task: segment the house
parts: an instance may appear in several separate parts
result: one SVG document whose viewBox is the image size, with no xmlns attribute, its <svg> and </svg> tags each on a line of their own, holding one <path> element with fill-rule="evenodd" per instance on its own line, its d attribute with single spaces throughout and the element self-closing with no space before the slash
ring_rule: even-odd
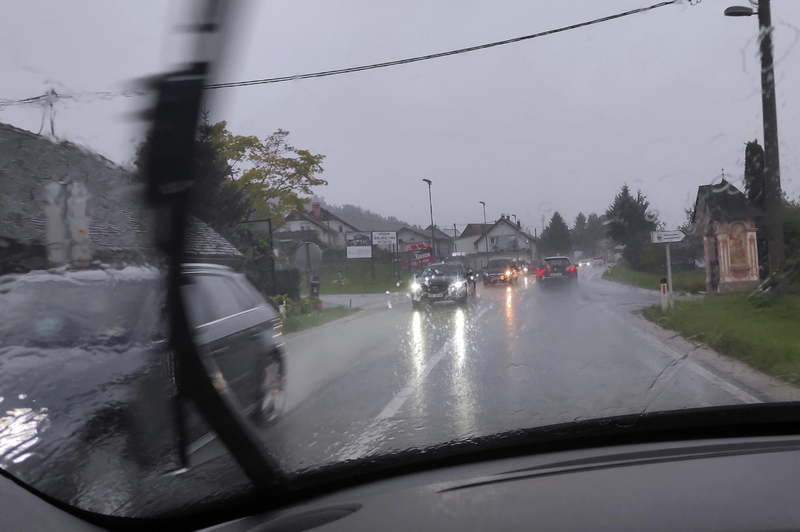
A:
<svg viewBox="0 0 800 532">
<path fill-rule="evenodd" d="M 508 217 L 503 216 L 493 224 L 468 224 L 455 244 L 457 251 L 465 253 L 474 269 L 483 268 L 489 259 L 499 257 L 523 260 L 532 260 L 536 255 L 537 238 L 523 230 L 519 222 L 515 223 Z"/>
<path fill-rule="evenodd" d="M 346 245 L 346 232 L 361 230 L 340 217 L 321 207 L 321 202 L 312 202 L 309 213 L 295 212 L 287 216 L 285 226 L 279 229 L 275 229 L 276 237 L 280 240 L 307 240 L 312 234 L 322 244 L 334 249 L 344 249 Z M 254 229 L 262 233 L 269 230 L 267 224 L 254 225 Z"/>
<path fill-rule="evenodd" d="M 454 238 L 434 226 L 433 236 L 434 238 L 434 258 L 437 260 L 443 260 L 452 256 L 452 255 L 455 250 L 455 245 Z M 431 225 L 421 231 L 424 234 L 431 235 Z"/>
<path fill-rule="evenodd" d="M 698 189 L 692 221 L 698 234 L 703 234 L 707 292 L 728 292 L 754 289 L 759 283 L 759 268 L 756 229 L 756 222 L 764 216 L 764 211 L 753 203 L 740 191 L 730 183 L 723 179 L 719 184 L 702 185 Z"/>
<path fill-rule="evenodd" d="M 154 214 L 145 204 L 143 183 L 130 172 L 97 154 L 68 142 L 56 143 L 44 137 L 0 123 L 0 160 L 7 161 L 0 172 L 0 274 L 50 268 L 59 265 L 86 266 L 90 264 L 128 264 L 157 263 L 164 258 L 155 245 L 156 220 Z M 192 262 L 212 262 L 239 268 L 245 258 L 236 248 L 205 223 L 192 216 L 187 229 L 185 260 Z"/>
</svg>

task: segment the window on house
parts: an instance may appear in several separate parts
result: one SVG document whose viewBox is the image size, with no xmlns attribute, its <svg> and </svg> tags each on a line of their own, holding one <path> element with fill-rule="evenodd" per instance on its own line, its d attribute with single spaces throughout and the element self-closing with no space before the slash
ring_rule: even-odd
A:
<svg viewBox="0 0 800 532">
<path fill-rule="evenodd" d="M 499 244 L 500 238 L 498 237 L 490 237 L 490 244 Z"/>
<path fill-rule="evenodd" d="M 343 226 L 340 224 L 338 227 L 338 230 L 341 234 L 343 231 Z"/>
<path fill-rule="evenodd" d="M 311 225 L 309 224 L 301 224 L 300 229 L 302 231 L 310 231 L 311 229 Z"/>
</svg>

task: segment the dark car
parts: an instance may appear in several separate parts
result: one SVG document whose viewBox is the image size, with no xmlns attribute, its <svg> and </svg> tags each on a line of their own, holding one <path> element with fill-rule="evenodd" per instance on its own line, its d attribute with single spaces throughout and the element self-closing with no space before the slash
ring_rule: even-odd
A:
<svg viewBox="0 0 800 532">
<path fill-rule="evenodd" d="M 499 284 L 510 284 L 518 280 L 518 272 L 514 265 L 510 259 L 490 259 L 485 267 L 483 273 L 483 282 L 484 286 Z"/>
<path fill-rule="evenodd" d="M 537 273 L 537 279 L 545 286 L 554 284 L 573 283 L 577 283 L 578 279 L 578 270 L 568 257 L 561 256 L 545 257 Z"/>
<path fill-rule="evenodd" d="M 38 485 L 46 492 L 57 493 L 67 499 L 78 497 L 87 486 L 82 472 L 96 466 L 101 452 L 110 447 L 121 449 L 127 464 L 113 466 L 118 473 L 134 479 L 133 470 L 166 471 L 178 468 L 179 438 L 176 420 L 178 412 L 171 352 L 166 339 L 165 294 L 163 273 L 153 267 L 131 266 L 120 269 L 104 268 L 73 271 L 41 271 L 0 277 L 0 387 L 3 391 L 3 410 L 13 414 L 15 423 L 32 427 L 31 440 L 19 439 L 17 475 L 36 471 L 51 452 L 61 456 L 58 465 L 70 473 L 53 472 L 54 486 Z M 281 321 L 278 314 L 242 276 L 223 266 L 187 265 L 183 268 L 184 290 L 189 317 L 198 346 L 213 357 L 225 382 L 245 409 L 258 421 L 271 422 L 281 411 L 283 403 L 283 348 L 280 342 Z M 183 405 L 189 454 L 211 440 L 209 428 L 192 406 Z M 37 438 L 36 433 L 46 429 L 48 438 Z M 35 453 L 26 451 L 36 443 Z"/>
<path fill-rule="evenodd" d="M 476 285 L 472 271 L 457 263 L 438 263 L 429 265 L 412 284 L 411 289 L 412 306 L 417 309 L 421 303 L 426 302 L 430 303 L 442 301 L 454 301 L 461 304 L 465 304 L 470 296 L 475 294 Z"/>
</svg>

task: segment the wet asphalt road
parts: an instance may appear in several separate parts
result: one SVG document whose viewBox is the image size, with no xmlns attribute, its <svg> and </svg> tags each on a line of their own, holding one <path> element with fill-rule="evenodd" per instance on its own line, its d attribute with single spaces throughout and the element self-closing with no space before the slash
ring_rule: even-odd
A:
<svg viewBox="0 0 800 532">
<path fill-rule="evenodd" d="M 659 293 L 630 288 L 600 279 L 600 268 L 583 271 L 577 288 L 543 289 L 529 278 L 512 287 L 478 288 L 478 295 L 465 309 L 443 304 L 414 312 L 406 296 L 387 296 L 353 318 L 288 338 L 287 414 L 264 434 L 267 444 L 289 471 L 301 471 L 315 464 L 336 462 L 394 450 L 421 447 L 509 430 L 613 415 L 740 403 L 753 398 L 691 365 L 676 363 L 678 356 L 660 341 L 632 325 L 631 313 L 659 301 Z"/>
</svg>

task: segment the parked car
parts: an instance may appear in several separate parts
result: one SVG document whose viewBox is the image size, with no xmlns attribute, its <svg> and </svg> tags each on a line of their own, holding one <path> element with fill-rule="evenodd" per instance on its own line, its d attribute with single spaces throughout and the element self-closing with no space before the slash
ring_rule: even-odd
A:
<svg viewBox="0 0 800 532">
<path fill-rule="evenodd" d="M 483 271 L 483 282 L 484 286 L 499 284 L 510 284 L 518 280 L 518 273 L 510 259 L 490 259 Z"/>
<path fill-rule="evenodd" d="M 423 303 L 432 303 L 446 301 L 452 301 L 462 304 L 466 304 L 470 295 L 474 296 L 476 292 L 476 284 L 473 272 L 459 263 L 435 263 L 425 268 L 418 279 L 411 285 L 411 292 L 412 306 L 416 309 Z"/>
<path fill-rule="evenodd" d="M 129 463 L 124 470 L 166 471 L 176 469 L 179 445 L 177 400 L 171 352 L 167 341 L 164 276 L 154 267 L 130 266 L 123 268 L 99 268 L 73 271 L 53 270 L 0 276 L 0 388 L 3 392 L 3 409 L 36 420 L 46 427 L 50 437 L 38 443 L 37 452 L 27 457 L 17 469 L 35 472 L 50 453 L 58 453 L 65 475 L 53 471 L 50 477 L 60 486 L 36 486 L 46 492 L 67 493 L 86 483 L 82 471 L 104 457 L 94 457 L 108 445 L 119 446 Z M 188 317 L 199 348 L 214 359 L 225 384 L 258 423 L 275 421 L 283 409 L 284 354 L 280 336 L 282 324 L 279 315 L 243 277 L 225 266 L 184 265 L 184 293 Z M 184 436 L 190 454 L 212 439 L 207 425 L 190 404 L 180 408 L 186 422 Z"/>
<path fill-rule="evenodd" d="M 571 260 L 567 257 L 563 256 L 546 257 L 542 263 L 540 280 L 543 286 L 547 286 L 555 284 L 570 283 L 577 283 L 578 279 L 578 272 Z"/>
</svg>

